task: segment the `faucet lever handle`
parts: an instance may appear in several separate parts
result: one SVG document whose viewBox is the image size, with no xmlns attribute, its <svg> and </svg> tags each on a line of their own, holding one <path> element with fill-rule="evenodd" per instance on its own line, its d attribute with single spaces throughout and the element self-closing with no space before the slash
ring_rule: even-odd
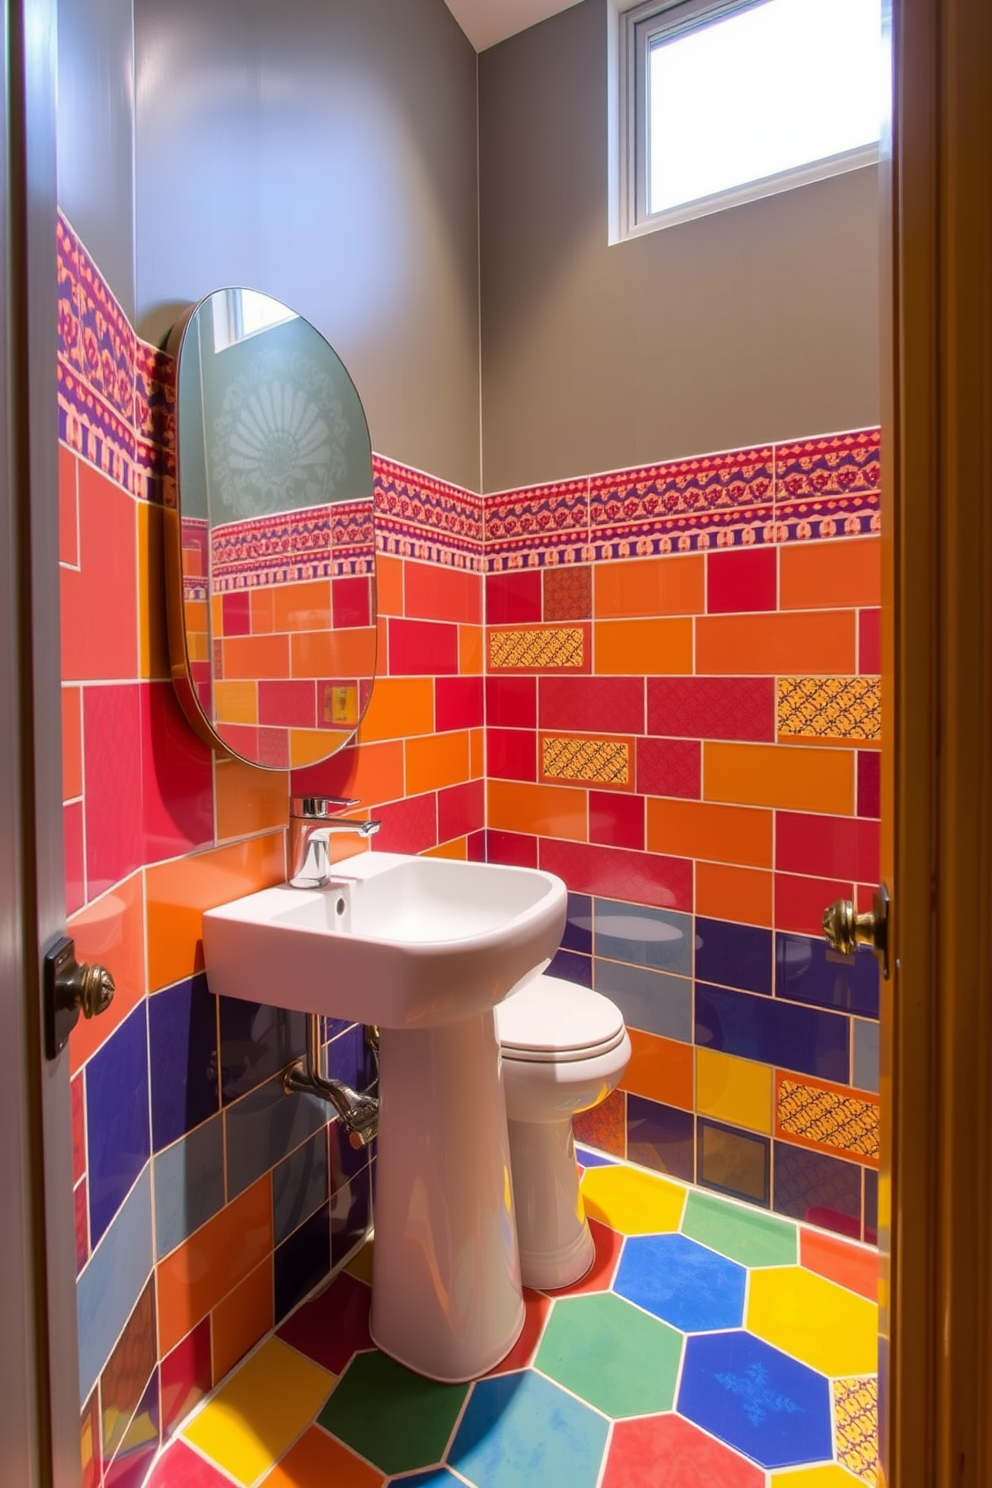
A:
<svg viewBox="0 0 992 1488">
<path fill-rule="evenodd" d="M 361 805 L 360 799 L 329 796 L 291 796 L 290 813 L 292 817 L 314 820 L 320 820 L 336 816 L 342 811 Z"/>
</svg>

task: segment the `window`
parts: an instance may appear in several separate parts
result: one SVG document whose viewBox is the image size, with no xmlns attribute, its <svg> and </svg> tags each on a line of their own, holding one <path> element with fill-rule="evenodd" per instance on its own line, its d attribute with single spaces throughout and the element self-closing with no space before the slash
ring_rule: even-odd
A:
<svg viewBox="0 0 992 1488">
<path fill-rule="evenodd" d="M 887 106 L 880 0 L 655 0 L 619 15 L 619 202 L 615 204 L 615 239 L 681 221 L 876 161 L 880 129 Z"/>
</svg>

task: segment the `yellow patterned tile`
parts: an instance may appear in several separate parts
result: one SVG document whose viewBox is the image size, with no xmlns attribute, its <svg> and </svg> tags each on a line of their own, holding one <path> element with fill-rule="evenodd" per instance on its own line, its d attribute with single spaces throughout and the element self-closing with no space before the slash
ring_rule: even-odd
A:
<svg viewBox="0 0 992 1488">
<path fill-rule="evenodd" d="M 574 669 L 582 667 L 585 661 L 585 630 L 580 627 L 545 627 L 530 629 L 494 630 L 489 633 L 489 665 L 495 669 Z"/>
<path fill-rule="evenodd" d="M 771 1478 L 772 1488 L 856 1488 L 860 1480 L 856 1478 L 835 1463 L 812 1467 L 805 1467 L 773 1474 Z"/>
<path fill-rule="evenodd" d="M 674 1232 L 679 1229 L 686 1196 L 684 1189 L 666 1180 L 627 1168 L 605 1166 L 587 1170 L 583 1178 L 581 1190 L 588 1216 L 623 1234 L 650 1234 Z"/>
<path fill-rule="evenodd" d="M 751 1273 L 746 1327 L 772 1345 L 829 1377 L 869 1374 L 877 1369 L 877 1309 L 875 1304 L 800 1267 L 760 1269 Z"/>
<path fill-rule="evenodd" d="M 823 1150 L 844 1152 L 876 1166 L 879 1158 L 879 1102 L 855 1096 L 844 1090 L 817 1081 L 799 1081 L 779 1074 L 776 1106 L 777 1134 L 807 1146 Z"/>
<path fill-rule="evenodd" d="M 837 1459 L 862 1483 L 875 1488 L 878 1480 L 877 1403 L 877 1379 L 873 1376 L 836 1380 L 833 1387 L 835 1422 L 835 1451 Z"/>
<path fill-rule="evenodd" d="M 769 1135 L 772 1131 L 773 1073 L 772 1067 L 703 1047 L 696 1047 L 696 1108 L 699 1113 L 730 1124 Z"/>
<path fill-rule="evenodd" d="M 624 786 L 630 782 L 630 744 L 623 740 L 586 739 L 548 735 L 541 735 L 542 776 L 546 779 L 582 781 Z"/>
<path fill-rule="evenodd" d="M 777 687 L 778 737 L 829 738 L 847 740 L 878 741 L 881 729 L 880 696 L 880 679 L 876 677 L 779 677 Z"/>
<path fill-rule="evenodd" d="M 234 1373 L 181 1434 L 201 1452 L 247 1488 L 282 1455 L 323 1406 L 335 1382 L 336 1377 L 276 1338 L 271 1338 Z"/>
</svg>

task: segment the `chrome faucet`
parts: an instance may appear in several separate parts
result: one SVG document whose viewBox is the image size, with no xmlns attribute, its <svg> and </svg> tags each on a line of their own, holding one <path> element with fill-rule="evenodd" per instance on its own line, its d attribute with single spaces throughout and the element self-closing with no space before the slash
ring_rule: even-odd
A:
<svg viewBox="0 0 992 1488">
<path fill-rule="evenodd" d="M 377 820 L 357 821 L 340 817 L 339 812 L 361 804 L 355 799 L 328 797 L 294 797 L 290 807 L 290 885 L 299 888 L 316 888 L 325 886 L 331 881 L 332 871 L 329 850 L 329 839 L 332 834 L 355 833 L 368 839 L 379 830 L 381 823 Z"/>
</svg>

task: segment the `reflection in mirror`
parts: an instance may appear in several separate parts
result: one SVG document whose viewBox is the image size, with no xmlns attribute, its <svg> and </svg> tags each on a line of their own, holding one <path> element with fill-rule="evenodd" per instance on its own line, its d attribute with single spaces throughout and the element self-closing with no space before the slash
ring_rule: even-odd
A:
<svg viewBox="0 0 992 1488">
<path fill-rule="evenodd" d="M 364 412 L 353 383 L 336 353 L 310 324 L 281 303 L 255 291 L 230 287 L 208 295 L 172 333 L 168 349 L 177 359 L 177 499 L 166 512 L 170 648 L 173 677 L 187 716 L 202 738 L 253 764 L 278 770 L 312 764 L 331 755 L 352 737 L 368 701 L 375 669 L 376 629 L 371 449 Z"/>
</svg>

